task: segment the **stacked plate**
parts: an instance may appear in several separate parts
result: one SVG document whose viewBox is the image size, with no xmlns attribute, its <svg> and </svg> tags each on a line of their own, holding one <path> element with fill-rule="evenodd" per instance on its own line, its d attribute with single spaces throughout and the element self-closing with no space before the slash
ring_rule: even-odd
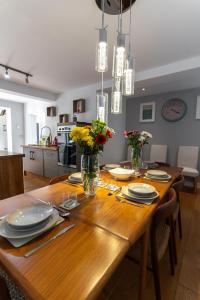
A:
<svg viewBox="0 0 200 300">
<path fill-rule="evenodd" d="M 146 175 L 146 177 L 153 180 L 162 181 L 169 181 L 171 178 L 171 174 L 170 176 L 167 172 L 160 170 L 148 170 L 145 175 Z"/>
<path fill-rule="evenodd" d="M 43 233 L 53 227 L 57 223 L 59 216 L 58 212 L 48 205 L 42 204 L 38 204 L 36 205 L 30 206 L 17 209 L 0 222 L 0 236 L 10 239 L 20 239 L 37 236 Z"/>
<path fill-rule="evenodd" d="M 159 194 L 154 187 L 148 184 L 142 183 L 132 183 L 127 186 L 124 186 L 122 189 L 122 194 L 126 199 L 141 203 L 147 204 L 151 204 L 159 195 Z"/>
<path fill-rule="evenodd" d="M 82 183 L 82 179 L 81 172 L 76 172 L 78 173 L 71 174 L 68 178 L 69 181 L 73 183 Z"/>
<path fill-rule="evenodd" d="M 158 164 L 152 161 L 144 161 L 143 164 L 144 166 L 145 164 L 146 168 L 150 168 L 148 169 L 152 168 L 156 168 L 158 165 Z"/>
<path fill-rule="evenodd" d="M 103 169 L 108 171 L 112 169 L 118 168 L 121 166 L 117 164 L 105 164 L 105 167 L 104 165 Z"/>
</svg>

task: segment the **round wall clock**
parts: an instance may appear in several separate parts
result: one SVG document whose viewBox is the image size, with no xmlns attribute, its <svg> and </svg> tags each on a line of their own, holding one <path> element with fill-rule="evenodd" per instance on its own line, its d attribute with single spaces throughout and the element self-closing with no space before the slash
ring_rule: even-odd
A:
<svg viewBox="0 0 200 300">
<path fill-rule="evenodd" d="M 168 100 L 164 105 L 163 105 L 161 113 L 164 119 L 170 122 L 174 122 L 179 120 L 182 119 L 185 115 L 187 111 L 187 106 L 186 104 L 183 100 L 176 98 Z"/>
</svg>

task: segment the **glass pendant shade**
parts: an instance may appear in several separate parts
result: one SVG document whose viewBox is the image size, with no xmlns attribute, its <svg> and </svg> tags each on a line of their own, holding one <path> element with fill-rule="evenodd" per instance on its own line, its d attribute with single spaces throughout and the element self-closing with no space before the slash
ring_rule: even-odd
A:
<svg viewBox="0 0 200 300">
<path fill-rule="evenodd" d="M 123 87 L 123 95 L 127 96 L 132 95 L 134 94 L 134 90 L 135 76 L 135 71 L 133 62 L 133 58 L 131 58 L 129 57 L 126 62 L 125 68 L 124 70 Z"/>
<path fill-rule="evenodd" d="M 114 46 L 113 57 L 113 70 L 112 74 L 113 78 L 118 77 L 122 77 L 124 73 L 125 62 L 126 58 L 125 40 L 125 34 L 118 33 L 117 42 L 117 46 Z"/>
<path fill-rule="evenodd" d="M 107 123 L 108 121 L 108 94 L 106 93 L 99 92 L 99 94 L 98 92 L 96 96 L 97 102 L 97 119 L 103 122 Z"/>
<path fill-rule="evenodd" d="M 114 114 L 121 114 L 122 112 L 122 80 L 119 76 L 118 78 L 114 78 L 113 83 L 112 93 L 111 102 L 111 113 Z"/>
<path fill-rule="evenodd" d="M 99 29 L 99 40 L 96 47 L 96 55 L 95 70 L 98 72 L 106 72 L 108 69 L 108 51 L 107 36 L 107 32 L 105 28 L 101 28 L 103 29 Z"/>
</svg>

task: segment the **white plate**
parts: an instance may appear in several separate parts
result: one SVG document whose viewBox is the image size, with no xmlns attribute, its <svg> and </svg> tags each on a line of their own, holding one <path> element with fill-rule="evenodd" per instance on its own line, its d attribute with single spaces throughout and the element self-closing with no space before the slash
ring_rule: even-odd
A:
<svg viewBox="0 0 200 300">
<path fill-rule="evenodd" d="M 133 174 L 134 176 L 134 170 L 121 168 L 114 168 L 116 169 L 109 170 L 109 173 L 114 177 L 120 180 L 125 180 L 129 179 Z"/>
<path fill-rule="evenodd" d="M 152 186 L 148 184 L 142 183 L 132 183 L 128 185 L 128 190 L 131 190 L 129 191 L 135 194 L 142 195 L 150 195 L 156 192 L 156 189 Z"/>
<path fill-rule="evenodd" d="M 81 172 L 76 173 L 72 174 L 68 177 L 68 179 L 69 181 L 74 182 L 80 182 L 78 183 L 82 182 L 82 177 Z"/>
<path fill-rule="evenodd" d="M 148 175 L 157 176 L 164 176 L 168 175 L 167 172 L 160 170 L 148 170 L 147 173 Z"/>
<path fill-rule="evenodd" d="M 82 177 L 81 172 L 76 172 L 78 173 L 74 173 L 69 176 L 70 177 L 73 179 L 79 180 L 83 178 Z"/>
<path fill-rule="evenodd" d="M 120 165 L 116 164 L 105 164 L 105 168 L 108 169 L 120 168 Z"/>
<path fill-rule="evenodd" d="M 156 190 L 155 194 L 156 192 L 155 196 L 147 197 L 142 198 L 142 197 L 135 196 L 131 193 L 129 191 L 127 186 L 125 186 L 123 187 L 121 192 L 123 196 L 129 200 L 130 200 L 143 203 L 152 203 L 154 199 L 155 200 L 159 195 L 159 194 Z"/>
<path fill-rule="evenodd" d="M 31 232 L 35 230 L 37 230 L 43 227 L 48 223 L 48 219 L 45 220 L 35 225 L 30 227 L 31 226 L 26 227 L 16 226 L 18 227 L 10 225 L 7 223 L 9 227 L 13 230 L 13 229 L 18 232 Z"/>
<path fill-rule="evenodd" d="M 53 211 L 53 208 L 47 204 L 48 205 L 42 204 L 38 204 L 30 206 L 29 206 L 17 209 L 13 212 L 8 215 L 6 219 L 7 223 L 12 226 L 15 227 L 19 227 L 24 228 L 31 227 L 49 218 Z"/>
<path fill-rule="evenodd" d="M 167 181 L 171 179 L 172 178 L 171 175 L 167 174 L 166 176 L 152 176 L 146 173 L 145 176 L 150 179 L 154 180 L 163 181 Z"/>
<path fill-rule="evenodd" d="M 53 212 L 48 221 L 42 228 L 35 230 L 34 228 L 31 232 L 31 229 L 29 232 L 23 231 L 17 231 L 7 224 L 6 220 L 4 220 L 1 222 L 0 223 L 0 236 L 2 236 L 6 238 L 15 239 L 19 239 L 33 236 L 41 234 L 53 227 L 54 225 L 57 221 L 59 217 L 57 210 L 53 210 Z"/>
</svg>

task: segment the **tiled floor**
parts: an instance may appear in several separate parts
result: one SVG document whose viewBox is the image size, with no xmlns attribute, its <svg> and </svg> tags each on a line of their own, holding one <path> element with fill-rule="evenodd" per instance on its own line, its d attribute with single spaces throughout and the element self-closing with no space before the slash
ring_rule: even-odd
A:
<svg viewBox="0 0 200 300">
<path fill-rule="evenodd" d="M 200 190 L 197 195 L 185 192 L 181 194 L 182 213 L 183 231 L 183 238 L 181 242 L 177 235 L 178 259 L 178 264 L 175 276 L 171 276 L 170 272 L 168 254 L 167 252 L 160 264 L 160 269 L 162 293 L 162 300 L 200 300 Z M 109 282 L 104 289 L 98 299 L 99 300 L 132 300 L 137 299 L 137 292 L 139 273 L 139 267 L 133 263 L 125 259 L 124 259 Z M 39 188 L 48 184 L 48 179 L 32 175 L 25 176 L 25 191 L 29 191 L 36 188 Z M 152 274 L 148 272 L 147 284 L 145 291 L 145 299 L 150 300 L 155 299 L 154 292 L 154 288 Z"/>
</svg>

